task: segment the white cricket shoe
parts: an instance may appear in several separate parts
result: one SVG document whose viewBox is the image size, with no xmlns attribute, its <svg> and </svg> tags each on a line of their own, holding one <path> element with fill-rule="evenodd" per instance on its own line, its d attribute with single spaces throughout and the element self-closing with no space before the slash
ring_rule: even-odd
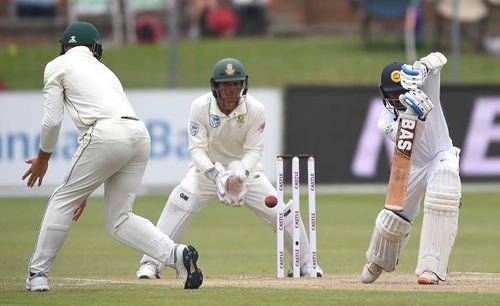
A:
<svg viewBox="0 0 500 306">
<path fill-rule="evenodd" d="M 149 262 L 144 262 L 140 267 L 136 274 L 139 279 L 159 279 L 160 277 L 159 268 L 155 263 L 151 262 L 147 261 Z"/>
<path fill-rule="evenodd" d="M 26 284 L 26 289 L 33 292 L 38 292 L 49 291 L 48 281 L 47 274 L 45 273 L 40 272 L 35 274 L 27 276 L 25 286 Z"/>
<path fill-rule="evenodd" d="M 361 276 L 361 282 L 366 283 L 372 283 L 376 280 L 378 279 L 382 272 L 382 267 L 374 263 L 367 263 L 364 267 Z"/>
<path fill-rule="evenodd" d="M 184 283 L 184 289 L 196 289 L 200 287 L 203 281 L 203 275 L 201 271 L 196 264 L 199 256 L 197 250 L 191 245 L 188 246 L 180 244 L 175 246 L 175 250 L 174 252 L 175 256 L 174 260 L 175 264 L 175 268 L 177 272 L 178 277 L 182 279 Z"/>
<path fill-rule="evenodd" d="M 434 273 L 430 271 L 424 271 L 423 273 L 418 276 L 416 280 L 418 284 L 429 285 L 435 285 L 439 284 L 439 280 L 438 276 Z"/>
</svg>

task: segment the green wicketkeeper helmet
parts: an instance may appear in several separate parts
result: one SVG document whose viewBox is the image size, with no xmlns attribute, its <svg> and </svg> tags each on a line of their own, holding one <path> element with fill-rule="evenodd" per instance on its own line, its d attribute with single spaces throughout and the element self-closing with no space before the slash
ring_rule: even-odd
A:
<svg viewBox="0 0 500 306">
<path fill-rule="evenodd" d="M 239 60 L 232 58 L 225 58 L 220 60 L 215 64 L 212 72 L 212 76 L 210 80 L 211 89 L 214 96 L 216 99 L 218 95 L 217 93 L 216 84 L 222 82 L 243 81 L 243 89 L 241 94 L 245 96 L 248 90 L 248 76 L 245 71 L 243 65 Z"/>
<path fill-rule="evenodd" d="M 72 23 L 67 26 L 60 40 L 61 48 L 61 54 L 64 54 L 64 50 L 63 46 L 87 46 L 90 48 L 94 47 L 93 53 L 96 58 L 100 60 L 102 56 L 102 44 L 99 32 L 93 24 L 86 22 L 81 21 L 77 21 Z"/>
</svg>

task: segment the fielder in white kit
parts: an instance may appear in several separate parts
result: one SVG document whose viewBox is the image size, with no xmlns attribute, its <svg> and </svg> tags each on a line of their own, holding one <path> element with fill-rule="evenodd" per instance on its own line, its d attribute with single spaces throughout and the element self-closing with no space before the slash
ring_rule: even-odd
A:
<svg viewBox="0 0 500 306">
<path fill-rule="evenodd" d="M 157 224 L 158 228 L 177 242 L 185 231 L 196 213 L 218 198 L 224 204 L 235 207 L 240 207 L 244 204 L 273 228 L 275 228 L 277 208 L 268 208 L 265 204 L 265 198 L 270 195 L 276 196 L 277 192 L 265 175 L 263 165 L 260 161 L 263 149 L 263 137 L 266 125 L 263 103 L 248 94 L 248 77 L 241 62 L 232 58 L 223 58 L 215 64 L 210 81 L 211 91 L 192 101 L 188 126 L 189 136 L 189 150 L 192 160 L 187 175 L 172 191 Z M 141 260 L 141 265 L 137 273 L 137 277 L 148 279 L 159 278 L 163 268 L 162 263 L 146 255 Z M 308 275 L 311 268 L 310 247 L 303 223 L 301 224 L 301 275 Z M 292 236 L 293 214 L 289 213 L 285 219 L 285 235 L 289 254 L 292 254 Z M 318 276 L 322 276 L 323 272 L 318 266 Z"/>
<path fill-rule="evenodd" d="M 404 65 L 400 63 L 390 63 L 382 71 L 380 88 L 386 108 L 379 117 L 378 126 L 390 139 L 395 140 L 398 122 L 396 118 L 409 107 L 421 120 L 417 126 L 417 134 L 411 160 L 411 169 L 405 207 L 400 214 L 383 208 L 377 216 L 371 241 L 367 253 L 367 262 L 361 275 L 361 282 L 372 283 L 381 275 L 382 271 L 390 272 L 395 270 L 398 262 L 399 255 L 407 244 L 412 224 L 419 212 L 420 203 L 423 197 L 423 218 L 417 265 L 415 272 L 417 284 L 436 284 L 447 279 L 448 262 L 454 243 L 458 228 L 459 209 L 461 196 L 461 183 L 459 173 L 459 149 L 453 146 L 440 101 L 440 71 L 447 61 L 446 57 L 438 52 L 433 52 L 417 61 L 412 65 Z"/>
<path fill-rule="evenodd" d="M 61 39 L 61 54 L 45 66 L 43 91 L 45 107 L 41 130 L 39 155 L 27 161 L 31 166 L 23 176 L 30 188 L 38 182 L 39 187 L 48 168 L 48 161 L 56 145 L 65 107 L 80 132 L 79 146 L 73 156 L 70 167 L 64 180 L 51 195 L 43 220 L 34 253 L 30 260 L 26 288 L 31 291 L 48 291 L 48 275 L 52 268 L 57 254 L 65 240 L 73 221 L 78 219 L 83 210 L 88 196 L 104 183 L 104 214 L 108 234 L 123 244 L 149 255 L 166 265 L 176 269 L 186 289 L 196 289 L 202 284 L 203 275 L 196 265 L 198 254 L 194 247 L 176 244 L 148 220 L 132 213 L 132 207 L 143 177 L 150 154 L 150 137 L 144 123 L 138 119 L 127 98 L 120 82 L 113 72 L 100 62 L 102 47 L 98 31 L 92 24 L 85 22 L 73 22 L 65 30 Z"/>
</svg>

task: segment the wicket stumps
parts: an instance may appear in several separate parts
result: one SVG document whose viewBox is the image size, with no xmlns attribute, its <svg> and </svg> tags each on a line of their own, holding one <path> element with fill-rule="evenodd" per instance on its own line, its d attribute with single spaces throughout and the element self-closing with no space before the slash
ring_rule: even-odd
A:
<svg viewBox="0 0 500 306">
<path fill-rule="evenodd" d="M 300 277 L 301 258 L 300 249 L 300 226 L 301 222 L 300 203 L 300 159 L 306 159 L 308 167 L 308 193 L 309 239 L 311 250 L 310 256 L 312 264 L 312 268 L 310 271 L 310 277 L 317 277 L 317 261 L 316 224 L 315 180 L 315 161 L 313 156 L 308 154 L 301 154 L 297 155 L 278 155 L 276 161 L 277 207 L 276 225 L 277 243 L 277 277 L 282 279 L 285 275 L 284 234 L 284 217 L 291 213 L 293 214 L 293 224 L 292 241 L 293 245 L 292 252 L 292 263 L 293 277 L 296 278 Z M 291 204 L 287 207 L 284 200 L 284 193 L 285 189 L 284 182 L 284 160 L 291 160 L 292 164 L 292 197 Z"/>
</svg>

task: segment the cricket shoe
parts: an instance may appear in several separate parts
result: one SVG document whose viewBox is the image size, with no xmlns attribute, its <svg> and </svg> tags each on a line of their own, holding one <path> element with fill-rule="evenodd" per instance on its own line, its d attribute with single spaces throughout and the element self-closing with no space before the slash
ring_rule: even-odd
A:
<svg viewBox="0 0 500 306">
<path fill-rule="evenodd" d="M 310 276 L 312 268 L 312 267 L 308 265 L 306 268 L 304 265 L 302 269 L 301 267 L 300 276 L 301 277 L 305 277 Z M 317 266 L 316 273 L 316 277 L 323 277 L 324 272 L 320 266 Z M 287 276 L 289 277 L 293 277 L 293 272 L 288 272 Z"/>
<path fill-rule="evenodd" d="M 160 278 L 159 267 L 155 263 L 148 261 L 143 263 L 142 263 L 139 269 L 136 273 L 137 277 L 140 279 L 158 279 Z"/>
<path fill-rule="evenodd" d="M 423 273 L 418 276 L 416 280 L 418 284 L 429 285 L 435 285 L 439 284 L 439 280 L 438 276 L 434 273 L 429 271 L 424 271 Z"/>
<path fill-rule="evenodd" d="M 26 289 L 33 292 L 38 292 L 49 291 L 48 281 L 47 274 L 45 273 L 40 272 L 38 273 L 30 273 L 30 274 L 26 279 Z"/>
<path fill-rule="evenodd" d="M 184 281 L 184 289 L 195 289 L 199 288 L 202 284 L 203 280 L 203 276 L 202 271 L 198 268 L 196 264 L 199 256 L 197 250 L 192 246 L 180 245 L 176 245 L 176 248 L 174 252 L 175 256 L 175 267 L 177 271 L 178 277 Z"/>
<path fill-rule="evenodd" d="M 374 263 L 367 263 L 364 267 L 361 276 L 361 282 L 366 283 L 372 283 L 376 280 L 378 279 L 382 272 L 382 267 Z"/>
</svg>

